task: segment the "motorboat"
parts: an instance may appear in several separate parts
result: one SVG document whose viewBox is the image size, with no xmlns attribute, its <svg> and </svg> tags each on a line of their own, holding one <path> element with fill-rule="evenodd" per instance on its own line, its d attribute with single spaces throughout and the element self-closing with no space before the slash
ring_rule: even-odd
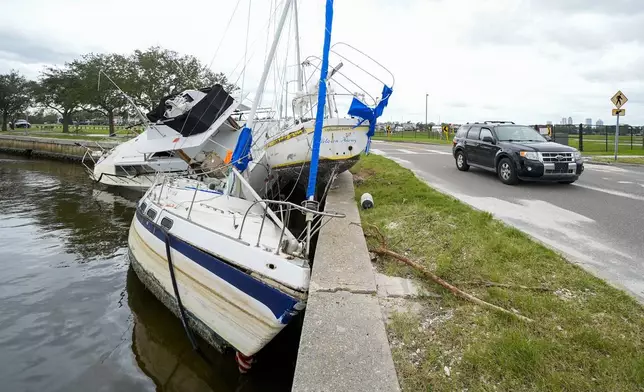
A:
<svg viewBox="0 0 644 392">
<path fill-rule="evenodd" d="M 156 108 L 146 116 L 149 124 L 141 134 L 108 150 L 88 149 L 82 161 L 91 160 L 94 165 L 86 167 L 91 179 L 104 185 L 144 190 L 150 187 L 158 173 L 177 175 L 187 173 L 198 174 L 200 167 L 206 159 L 224 161 L 227 153 L 235 147 L 240 126 L 233 118 L 233 114 L 244 108 L 239 99 L 235 99 L 224 90 L 223 86 L 217 84 L 211 87 L 198 90 L 187 90 L 180 93 L 164 97 Z"/>
</svg>

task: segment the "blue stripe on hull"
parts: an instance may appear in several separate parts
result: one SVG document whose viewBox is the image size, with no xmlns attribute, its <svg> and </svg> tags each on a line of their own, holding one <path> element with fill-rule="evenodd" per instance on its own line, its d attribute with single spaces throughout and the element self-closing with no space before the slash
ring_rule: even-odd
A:
<svg viewBox="0 0 644 392">
<path fill-rule="evenodd" d="M 272 287 L 212 255 L 168 233 L 171 247 L 186 257 L 243 292 L 267 306 L 282 324 L 286 324 L 299 312 L 293 308 L 300 301 Z M 165 242 L 165 230 L 154 223 L 137 208 L 136 217 L 147 230 L 160 240 Z"/>
</svg>

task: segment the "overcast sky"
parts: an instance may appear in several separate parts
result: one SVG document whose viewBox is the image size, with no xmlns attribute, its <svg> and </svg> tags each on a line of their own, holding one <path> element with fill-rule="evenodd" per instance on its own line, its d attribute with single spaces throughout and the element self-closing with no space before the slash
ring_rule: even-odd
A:
<svg viewBox="0 0 644 392">
<path fill-rule="evenodd" d="M 492 119 L 508 119 L 524 123 L 559 122 L 562 117 L 572 117 L 576 124 L 590 118 L 612 122 L 610 97 L 620 88 L 628 98 L 626 123 L 644 124 L 644 0 L 336 0 L 333 40 L 352 44 L 387 66 L 395 76 L 394 94 L 383 118 L 387 120 L 423 122 L 425 118 L 425 93 L 429 94 L 429 121 L 462 122 Z M 230 20 L 226 38 L 212 64 L 213 70 L 224 72 L 240 82 L 238 65 L 243 58 L 250 0 L 198 0 L 178 2 L 167 0 L 112 0 L 108 2 L 93 0 L 0 0 L 3 18 L 0 27 L 0 72 L 17 69 L 34 79 L 45 64 L 61 64 L 89 51 L 126 53 L 158 44 L 210 63 Z M 250 19 L 248 56 L 255 60 L 247 66 L 245 90 L 257 84 L 266 47 L 271 0 L 253 0 Z M 302 53 L 320 56 L 323 35 L 325 0 L 299 0 L 300 10 Z"/>
</svg>

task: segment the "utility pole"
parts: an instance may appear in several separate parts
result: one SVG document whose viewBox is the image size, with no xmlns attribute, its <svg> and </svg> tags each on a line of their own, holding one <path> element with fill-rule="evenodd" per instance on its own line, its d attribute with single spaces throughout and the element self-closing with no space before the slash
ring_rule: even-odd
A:
<svg viewBox="0 0 644 392">
<path fill-rule="evenodd" d="M 428 93 L 426 93 L 426 104 L 425 127 L 428 131 L 428 136 L 429 138 L 428 121 Z"/>
</svg>

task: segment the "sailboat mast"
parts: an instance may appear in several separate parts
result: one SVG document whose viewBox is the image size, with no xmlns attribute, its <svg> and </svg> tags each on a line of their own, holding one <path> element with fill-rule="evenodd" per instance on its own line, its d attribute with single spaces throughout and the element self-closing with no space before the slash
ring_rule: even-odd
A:
<svg viewBox="0 0 644 392">
<path fill-rule="evenodd" d="M 296 59 L 297 65 L 297 81 L 298 85 L 297 88 L 298 96 L 301 96 L 304 90 L 302 69 L 301 58 L 300 40 L 299 33 L 299 17 L 297 4 L 298 0 L 295 0 L 293 4 L 294 6 L 295 28 Z M 298 105 L 299 109 L 298 114 L 301 119 L 303 116 L 302 110 L 302 106 Z M 294 115 L 295 118 L 295 112 Z"/>
<path fill-rule="evenodd" d="M 319 159 L 320 147 L 323 124 L 325 116 L 325 108 L 327 88 L 327 81 L 329 62 L 329 56 L 331 40 L 331 36 L 333 17 L 333 0 L 326 0 L 326 5 L 325 30 L 323 52 L 318 93 L 318 103 L 313 142 L 308 185 L 307 190 L 307 199 L 311 201 L 315 201 L 315 196 Z"/>
<path fill-rule="evenodd" d="M 286 0 L 275 34 L 275 36 L 271 48 L 267 57 L 265 65 L 259 84 L 254 101 L 253 102 L 246 127 L 252 129 L 255 121 L 255 116 L 265 88 L 266 81 L 268 77 L 278 44 L 279 44 L 279 40 L 287 18 L 289 10 L 294 0 Z"/>
</svg>

